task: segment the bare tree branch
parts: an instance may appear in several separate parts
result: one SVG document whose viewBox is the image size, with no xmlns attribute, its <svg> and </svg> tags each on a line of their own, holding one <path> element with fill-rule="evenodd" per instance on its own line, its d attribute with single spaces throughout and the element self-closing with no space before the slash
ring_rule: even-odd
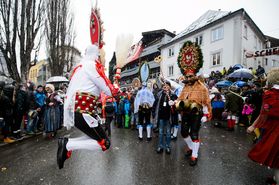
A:
<svg viewBox="0 0 279 185">
<path fill-rule="evenodd" d="M 51 75 L 62 75 L 70 69 L 68 68 L 72 68 L 72 65 L 67 66 L 72 57 L 70 56 L 74 53 L 75 54 L 73 47 L 74 42 L 71 40 L 76 37 L 73 37 L 74 33 L 73 24 L 73 17 L 70 11 L 70 0 L 62 0 L 58 1 L 54 0 L 47 0 L 46 7 L 47 12 L 46 15 L 45 29 L 47 46 L 47 51 L 49 55 L 49 63 Z"/>
<path fill-rule="evenodd" d="M 7 65 L 7 68 L 11 77 L 15 80 L 19 82 L 27 80 L 28 76 L 28 72 L 30 68 L 31 57 L 31 53 L 34 47 L 35 39 L 37 38 L 39 29 L 40 29 L 43 23 L 43 0 L 0 0 L 0 24 L 1 28 L 0 37 L 0 50 L 2 53 Z M 20 71 L 18 71 L 17 61 L 18 57 L 20 60 Z"/>
</svg>

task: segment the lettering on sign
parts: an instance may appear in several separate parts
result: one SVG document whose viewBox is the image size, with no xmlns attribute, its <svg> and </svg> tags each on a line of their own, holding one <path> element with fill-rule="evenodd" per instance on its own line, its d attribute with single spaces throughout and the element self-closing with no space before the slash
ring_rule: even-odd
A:
<svg viewBox="0 0 279 185">
<path fill-rule="evenodd" d="M 259 51 L 255 51 L 254 53 L 246 52 L 246 58 L 259 57 L 274 55 L 279 55 L 279 47 L 273 47 L 275 48 L 270 48 L 261 50 Z"/>
</svg>

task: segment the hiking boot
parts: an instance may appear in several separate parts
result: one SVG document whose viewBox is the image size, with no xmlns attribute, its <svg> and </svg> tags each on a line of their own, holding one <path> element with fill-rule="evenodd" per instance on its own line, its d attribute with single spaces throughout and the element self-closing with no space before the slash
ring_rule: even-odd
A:
<svg viewBox="0 0 279 185">
<path fill-rule="evenodd" d="M 177 136 L 171 136 L 171 140 L 176 141 L 177 140 Z"/>
<path fill-rule="evenodd" d="M 14 143 L 16 141 L 8 137 L 6 137 L 6 139 L 5 137 L 3 141 L 6 143 Z"/>
<path fill-rule="evenodd" d="M 152 139 L 152 137 L 147 137 L 147 141 L 151 141 Z"/>
<path fill-rule="evenodd" d="M 28 135 L 34 135 L 36 134 L 32 131 L 25 133 Z"/>
<path fill-rule="evenodd" d="M 192 157 L 191 158 L 189 162 L 190 167 L 191 166 L 195 166 L 197 163 L 198 158 Z"/>
<path fill-rule="evenodd" d="M 185 158 L 187 158 L 191 157 L 192 153 L 192 150 L 188 150 L 185 154 Z"/>
<path fill-rule="evenodd" d="M 163 148 L 159 147 L 158 147 L 156 151 L 158 154 L 163 152 Z"/>
<path fill-rule="evenodd" d="M 57 163 L 60 170 L 61 169 L 65 166 L 64 165 L 65 160 L 69 158 L 70 157 L 70 153 L 68 156 L 68 152 L 69 152 L 66 147 L 67 141 L 68 143 L 68 138 L 59 138 L 58 141 L 57 159 Z"/>
<path fill-rule="evenodd" d="M 166 153 L 169 154 L 171 154 L 171 150 L 168 146 L 166 149 Z"/>
</svg>

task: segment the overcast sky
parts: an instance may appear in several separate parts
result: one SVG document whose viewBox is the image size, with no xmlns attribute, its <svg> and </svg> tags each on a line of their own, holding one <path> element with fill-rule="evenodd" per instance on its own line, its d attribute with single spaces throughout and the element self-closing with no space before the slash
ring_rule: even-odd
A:
<svg viewBox="0 0 279 185">
<path fill-rule="evenodd" d="M 235 11 L 243 7 L 249 15 L 261 30 L 264 34 L 278 38 L 279 38 L 279 10 L 279 0 L 99 0 L 98 3 L 101 13 L 101 17 L 104 23 L 105 30 L 104 35 L 106 58 L 107 63 L 110 61 L 115 47 L 116 35 L 123 33 L 132 33 L 134 36 L 134 42 L 140 41 L 142 32 L 150 31 L 160 29 L 165 29 L 169 31 L 179 33 L 197 19 L 208 10 L 216 10 L 220 9 L 223 11 Z M 77 36 L 76 41 L 76 46 L 83 54 L 86 47 L 90 44 L 89 27 L 89 21 L 91 5 L 95 5 L 96 1 L 94 0 L 72 0 L 73 11 L 75 15 L 76 31 Z"/>
</svg>

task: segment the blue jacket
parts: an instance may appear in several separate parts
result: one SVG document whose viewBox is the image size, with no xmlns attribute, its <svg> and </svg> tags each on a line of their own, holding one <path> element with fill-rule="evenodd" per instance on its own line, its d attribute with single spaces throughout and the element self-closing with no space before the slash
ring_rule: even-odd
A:
<svg viewBox="0 0 279 185">
<path fill-rule="evenodd" d="M 212 106 L 213 109 L 220 108 L 224 108 L 225 107 L 225 103 L 222 101 L 212 101 L 211 105 L 212 103 Z"/>
<path fill-rule="evenodd" d="M 130 114 L 130 103 L 128 99 L 124 99 L 124 113 L 125 115 Z"/>
<path fill-rule="evenodd" d="M 36 102 L 39 106 L 39 107 L 43 107 L 45 104 L 46 96 L 42 91 L 41 93 L 37 91 L 34 93 Z"/>
</svg>

